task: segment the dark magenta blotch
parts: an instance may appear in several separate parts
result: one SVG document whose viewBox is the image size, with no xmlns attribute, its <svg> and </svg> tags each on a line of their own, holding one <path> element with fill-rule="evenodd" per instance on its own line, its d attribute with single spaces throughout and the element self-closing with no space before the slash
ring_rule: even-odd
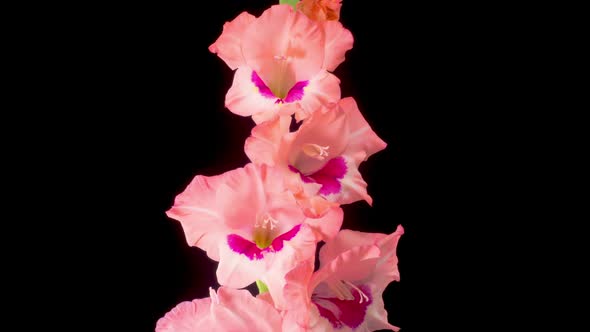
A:
<svg viewBox="0 0 590 332">
<path fill-rule="evenodd" d="M 258 260 L 263 258 L 265 252 L 278 252 L 283 248 L 284 242 L 292 239 L 300 231 L 301 224 L 294 227 L 290 230 L 278 236 L 274 239 L 269 247 L 261 249 L 253 242 L 246 239 L 236 234 L 229 234 L 227 237 L 227 242 L 231 250 L 237 253 L 242 254 L 249 258 L 251 260 Z"/>
<path fill-rule="evenodd" d="M 309 81 L 301 81 L 296 83 L 288 92 L 285 98 L 277 98 L 268 86 L 264 82 L 255 71 L 252 71 L 251 80 L 255 86 L 259 89 L 259 93 L 265 98 L 274 99 L 276 98 L 275 103 L 289 103 L 301 100 L 304 95 L 304 89 L 309 83 Z"/>
<path fill-rule="evenodd" d="M 316 306 L 321 316 L 327 319 L 331 323 L 334 328 L 341 328 L 343 324 L 353 329 L 359 326 L 364 321 L 367 308 L 372 302 L 372 296 L 369 287 L 362 285 L 357 286 L 369 299 L 360 304 L 360 295 L 355 289 L 350 289 L 355 299 L 351 300 L 341 300 L 337 298 L 318 297 L 312 296 L 312 301 Z M 319 299 L 325 301 L 329 301 L 338 308 L 340 312 L 336 313 L 332 312 L 330 309 L 323 307 L 314 300 Z"/>
<path fill-rule="evenodd" d="M 305 175 L 296 168 L 290 165 L 289 164 L 289 169 L 295 173 L 299 173 L 303 181 L 307 183 L 318 183 L 322 185 L 319 191 L 320 194 L 325 195 L 341 192 L 341 185 L 340 181 L 346 173 L 347 169 L 346 163 L 343 157 L 339 156 L 330 160 L 319 170 L 309 175 Z"/>
<path fill-rule="evenodd" d="M 252 71 L 251 79 L 255 86 L 259 89 L 259 93 L 263 96 L 267 98 L 276 98 L 276 97 L 255 71 Z"/>
</svg>

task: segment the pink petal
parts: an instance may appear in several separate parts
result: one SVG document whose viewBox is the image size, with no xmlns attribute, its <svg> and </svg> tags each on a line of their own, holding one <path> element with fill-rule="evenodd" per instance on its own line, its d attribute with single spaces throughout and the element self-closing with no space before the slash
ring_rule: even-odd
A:
<svg viewBox="0 0 590 332">
<path fill-rule="evenodd" d="M 260 123 L 274 118 L 280 115 L 290 115 L 284 113 L 289 111 L 294 112 L 295 110 L 288 109 L 283 109 L 282 104 L 275 104 L 276 98 L 271 98 L 260 93 L 260 89 L 252 82 L 252 70 L 247 67 L 240 67 L 235 73 L 233 83 L 226 95 L 225 104 L 230 111 L 241 116 L 252 116 L 256 123 Z"/>
<path fill-rule="evenodd" d="M 371 233 L 355 231 L 347 229 L 342 229 L 337 235 L 337 236 L 323 246 L 319 252 L 320 266 L 327 264 L 337 258 L 340 254 L 349 250 L 355 247 L 368 246 L 376 245 L 380 239 L 387 237 L 387 235 L 379 233 Z"/>
<path fill-rule="evenodd" d="M 250 24 L 255 21 L 256 18 L 252 15 L 246 12 L 243 12 L 232 21 L 224 23 L 223 31 L 219 38 L 209 47 L 209 51 L 216 54 L 233 70 L 244 64 L 244 60 L 241 49 L 241 40 L 245 31 Z"/>
<path fill-rule="evenodd" d="M 303 224 L 298 234 L 290 241 L 285 242 L 281 251 L 270 258 L 272 262 L 266 270 L 260 273 L 260 279 L 267 285 L 274 302 L 276 308 L 283 309 L 289 307 L 288 301 L 285 297 L 284 289 L 287 282 L 286 277 L 290 271 L 301 264 L 307 262 L 313 263 L 317 242 L 318 241 L 312 229 L 308 225 Z"/>
<path fill-rule="evenodd" d="M 321 69 L 324 59 L 324 34 L 319 25 L 315 22 L 307 18 L 304 14 L 294 11 L 290 5 L 274 5 L 268 9 L 254 22 L 245 30 L 242 40 L 242 51 L 247 65 L 257 72 L 264 81 L 269 83 L 277 79 L 281 80 L 285 77 L 276 78 L 276 75 L 286 74 L 290 76 L 293 83 L 308 80 L 312 77 Z"/>
<path fill-rule="evenodd" d="M 307 218 L 305 222 L 313 231 L 316 237 L 317 241 L 326 241 L 330 240 L 335 237 L 340 230 L 342 225 L 343 217 L 343 210 L 339 207 L 331 207 L 321 218 Z"/>
<path fill-rule="evenodd" d="M 319 218 L 325 215 L 331 208 L 338 207 L 339 204 L 331 202 L 327 200 L 321 196 L 317 195 L 308 195 L 302 194 L 305 192 L 301 192 L 294 195 L 297 200 L 297 203 L 303 211 L 306 216 L 310 218 Z"/>
<path fill-rule="evenodd" d="M 379 250 L 379 256 L 374 265 L 374 268 L 370 271 L 370 275 L 366 277 L 365 282 L 382 291 L 391 281 L 400 281 L 400 276 L 398 268 L 398 259 L 396 253 L 398 242 L 405 229 L 399 224 L 396 231 L 388 235 L 380 233 L 370 233 L 348 230 L 341 230 L 334 239 L 326 243 L 319 251 L 320 270 L 324 269 L 324 266 L 331 264 L 339 259 L 344 254 L 355 248 L 364 248 L 370 246 L 376 246 Z"/>
<path fill-rule="evenodd" d="M 282 320 L 278 311 L 265 301 L 255 298 L 246 290 L 238 290 L 225 287 L 220 287 L 217 293 L 218 305 L 213 300 L 211 314 L 214 327 L 211 331 L 225 331 L 229 332 L 240 331 L 280 331 Z M 207 330 L 194 330 L 197 331 L 209 331 Z"/>
<path fill-rule="evenodd" d="M 304 95 L 299 103 L 300 107 L 295 111 L 295 118 L 298 122 L 308 117 L 322 107 L 331 108 L 339 101 L 341 96 L 340 81 L 336 76 L 324 70 L 322 70 L 310 80 L 308 85 L 304 90 Z"/>
<path fill-rule="evenodd" d="M 215 200 L 216 192 L 220 184 L 230 173 L 226 173 L 218 176 L 208 177 L 199 175 L 194 178 L 184 191 L 175 198 L 175 202 L 172 208 L 166 212 L 169 217 L 180 221 L 184 231 L 188 244 L 192 246 L 196 246 L 206 251 L 209 257 L 215 260 L 219 260 L 218 245 L 219 237 L 222 237 L 227 228 L 223 222 L 223 216 L 216 208 Z"/>
<path fill-rule="evenodd" d="M 385 288 L 387 284 L 393 281 L 400 281 L 400 273 L 398 267 L 397 247 L 399 240 L 404 233 L 404 230 L 402 226 L 398 224 L 396 231 L 393 233 L 384 237 L 380 238 L 376 244 L 380 249 L 382 253 L 376 266 L 376 272 L 371 281 L 374 284 L 379 288 Z"/>
<path fill-rule="evenodd" d="M 274 166 L 277 161 L 280 142 L 282 137 L 289 132 L 289 125 L 292 117 L 284 116 L 282 117 L 278 117 L 273 120 L 264 122 L 254 127 L 251 132 L 251 136 L 246 139 L 244 149 L 246 154 L 253 163 L 261 164 L 261 162 L 270 166 Z"/>
<path fill-rule="evenodd" d="M 301 313 L 297 311 L 290 310 L 285 312 L 283 316 L 283 323 L 282 332 L 324 332 L 328 331 L 349 332 L 345 329 L 335 331 L 330 322 L 320 316 L 318 309 L 314 304 L 309 309 L 303 322 L 308 322 L 301 325 L 302 320 Z"/>
<path fill-rule="evenodd" d="M 345 60 L 345 53 L 353 47 L 353 37 L 350 31 L 344 28 L 340 22 L 334 21 L 323 22 L 325 34 L 325 47 L 324 68 L 329 71 L 334 71 L 338 65 Z"/>
<path fill-rule="evenodd" d="M 343 177 L 344 178 L 338 180 L 341 187 L 340 191 L 326 195 L 327 199 L 340 204 L 347 204 L 355 202 L 359 200 L 365 200 L 370 205 L 372 205 L 372 198 L 367 192 L 367 184 L 362 177 L 355 164 L 352 160 L 347 157 L 341 157 L 344 161 L 346 165 L 346 172 Z"/>
<path fill-rule="evenodd" d="M 220 255 L 219 264 L 216 272 L 217 280 L 220 285 L 235 288 L 243 288 L 251 284 L 261 278 L 261 274 L 269 267 L 269 259 L 253 260 L 245 255 L 237 253 L 226 244 L 220 246 Z"/>
<path fill-rule="evenodd" d="M 235 234 L 247 238 L 251 238 L 255 225 L 259 218 L 264 218 L 266 214 L 281 221 L 278 226 L 277 232 L 286 232 L 294 226 L 303 222 L 305 217 L 298 207 L 296 201 L 283 185 L 283 173 L 279 170 L 262 165 L 248 164 L 243 168 L 239 168 L 214 177 L 197 176 L 187 187 L 184 192 L 178 195 L 172 208 L 167 212 L 168 216 L 180 221 L 189 244 L 204 249 L 213 260 L 220 260 L 219 246 L 227 241 L 228 234 Z"/>
<path fill-rule="evenodd" d="M 378 247 L 374 245 L 367 245 L 363 246 L 357 246 L 342 252 L 333 259 L 329 261 L 321 260 L 321 265 L 319 270 L 314 273 L 309 287 L 314 288 L 321 282 L 333 280 L 340 281 L 338 280 L 355 281 L 360 280 L 368 277 L 374 270 L 381 252 Z"/>
<path fill-rule="evenodd" d="M 312 117 L 306 120 L 297 131 L 296 136 L 290 147 L 289 164 L 297 168 L 301 173 L 310 174 L 317 171 L 323 167 L 328 160 L 340 156 L 346 148 L 348 141 L 348 135 L 344 134 L 349 132 L 349 122 L 345 113 L 336 108 L 323 112 L 315 112 Z M 323 161 L 306 155 L 303 151 L 303 147 L 308 144 L 315 144 L 321 146 L 329 146 L 328 155 Z"/>
<path fill-rule="evenodd" d="M 197 299 L 190 302 L 186 301 L 179 304 L 157 321 L 155 331 L 158 332 L 189 332 L 209 330 L 213 329 L 214 327 L 210 314 L 211 302 L 211 298 L 205 298 L 203 299 Z"/>
<path fill-rule="evenodd" d="M 311 304 L 310 300 L 311 292 L 309 288 L 309 281 L 312 275 L 314 267 L 314 256 L 312 255 L 306 260 L 301 260 L 285 266 L 291 269 L 282 269 L 282 275 L 275 275 L 271 278 L 268 278 L 270 283 L 269 290 L 273 296 L 275 307 L 281 310 L 291 310 L 300 312 L 303 321 Z"/>
<path fill-rule="evenodd" d="M 373 298 L 373 302 L 367 309 L 365 320 L 365 324 L 367 331 L 387 330 L 398 331 L 401 329 L 398 327 L 393 325 L 388 322 L 388 314 L 384 307 L 384 303 L 382 297 L 383 289 L 377 290 L 372 288 Z"/>
<path fill-rule="evenodd" d="M 278 311 L 265 301 L 254 297 L 246 290 L 238 290 L 224 287 L 220 287 L 217 293 L 210 288 L 210 298 L 198 299 L 191 302 L 182 302 L 157 322 L 156 327 L 156 332 L 184 332 L 207 331 L 232 332 L 237 331 L 277 331 L 281 329 L 282 320 Z"/>
<path fill-rule="evenodd" d="M 267 284 L 271 293 L 279 290 L 281 288 L 275 286 L 277 282 L 281 283 L 281 278 L 300 261 L 307 260 L 314 256 L 316 245 L 318 241 L 317 236 L 309 226 L 303 224 L 297 231 L 282 239 L 276 238 L 272 245 L 277 250 L 271 249 L 267 249 L 261 250 L 262 258 L 253 259 L 246 254 L 238 253 L 227 242 L 222 245 L 220 251 L 220 259 L 217 271 L 217 276 L 218 282 L 222 285 L 235 288 L 243 288 L 257 280 L 261 280 Z M 273 300 L 277 300 L 273 295 Z"/>
<path fill-rule="evenodd" d="M 225 181 L 218 188 L 216 192 L 216 206 L 219 212 L 224 218 L 224 223 L 231 229 L 239 229 L 243 228 L 252 229 L 259 213 L 263 211 L 266 205 L 268 192 L 265 190 L 264 181 L 267 180 L 264 176 L 268 174 L 266 170 L 253 164 L 247 164 L 245 167 L 236 169 L 228 172 Z"/>
<path fill-rule="evenodd" d="M 342 99 L 339 104 L 341 108 L 346 114 L 350 124 L 349 141 L 346 150 L 342 153 L 351 157 L 358 166 L 363 161 L 373 154 L 384 149 L 387 145 L 383 140 L 379 138 L 362 115 L 355 100 L 351 97 L 347 97 Z"/>
</svg>

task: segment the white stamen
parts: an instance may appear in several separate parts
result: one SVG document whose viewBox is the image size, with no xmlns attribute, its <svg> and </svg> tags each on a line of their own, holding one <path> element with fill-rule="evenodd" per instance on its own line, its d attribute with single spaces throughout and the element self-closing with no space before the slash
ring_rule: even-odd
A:
<svg viewBox="0 0 590 332">
<path fill-rule="evenodd" d="M 328 283 L 329 288 L 334 292 L 338 299 L 343 300 L 353 300 L 354 298 L 350 292 L 350 290 L 340 281 L 335 281 L 337 282 L 332 282 Z"/>
<path fill-rule="evenodd" d="M 367 295 L 363 292 L 358 287 L 353 284 L 349 282 L 344 280 L 343 282 L 345 283 L 354 289 L 357 290 L 360 296 L 360 298 L 359 303 L 363 303 L 364 301 L 368 301 L 369 299 Z"/>
<path fill-rule="evenodd" d="M 311 157 L 319 160 L 323 160 L 328 156 L 328 152 L 329 146 L 322 146 L 315 144 L 306 144 L 302 146 L 302 148 L 303 152 L 307 155 Z"/>
<path fill-rule="evenodd" d="M 267 214 L 261 221 L 260 219 L 255 223 L 255 227 L 260 228 L 268 229 L 273 230 L 276 226 L 278 222 L 278 221 L 274 219 L 269 215 Z"/>
<path fill-rule="evenodd" d="M 273 58 L 276 60 L 282 61 L 288 59 L 283 55 L 275 55 Z"/>
</svg>

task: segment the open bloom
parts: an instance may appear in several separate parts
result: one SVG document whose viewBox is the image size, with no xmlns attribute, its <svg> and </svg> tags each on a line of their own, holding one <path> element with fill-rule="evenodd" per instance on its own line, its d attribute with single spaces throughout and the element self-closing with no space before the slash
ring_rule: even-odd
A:
<svg viewBox="0 0 590 332">
<path fill-rule="evenodd" d="M 387 315 L 382 298 L 382 293 L 390 282 L 400 280 L 396 250 L 398 242 L 404 231 L 401 225 L 393 234 L 366 233 L 348 230 L 342 230 L 335 238 L 320 249 L 320 269 L 312 274 L 313 264 L 302 262 L 287 274 L 283 295 L 288 307 L 283 313 L 283 331 L 373 331 L 381 329 L 399 330 L 399 328 L 388 323 Z"/>
<path fill-rule="evenodd" d="M 181 222 L 188 244 L 204 249 L 210 258 L 219 262 L 217 273 L 218 282 L 222 285 L 235 288 L 242 288 L 260 279 L 271 286 L 273 281 L 284 276 L 284 270 L 301 260 L 314 256 L 316 242 L 334 237 L 340 228 L 343 216 L 342 209 L 334 208 L 321 218 L 315 219 L 307 218 L 296 203 L 291 193 L 284 188 L 282 176 L 275 169 L 260 165 L 248 164 L 243 168 L 239 168 L 217 176 L 208 177 L 197 175 L 184 191 L 177 196 L 173 207 L 167 212 L 168 216 Z"/>
<path fill-rule="evenodd" d="M 207 331 L 231 332 L 238 331 L 280 331 L 282 320 L 278 311 L 265 301 L 255 298 L 246 290 L 238 290 L 224 287 L 220 287 L 217 293 L 210 287 L 210 297 L 180 303 L 157 322 L 155 332 L 184 332 Z"/>
<path fill-rule="evenodd" d="M 266 10 L 258 19 L 245 11 L 232 21 L 225 24 L 221 36 L 209 47 L 210 51 L 217 54 L 232 69 L 237 69 L 232 85 L 226 96 L 226 107 L 235 114 L 252 117 L 257 124 L 278 116 L 295 114 L 298 120 L 305 118 L 320 106 L 333 104 L 340 99 L 339 79 L 329 72 L 334 70 L 344 59 L 345 52 L 353 47 L 353 35 L 338 22 L 328 22 L 322 25 L 310 19 L 289 5 L 275 5 Z"/>
<path fill-rule="evenodd" d="M 341 100 L 335 107 L 316 112 L 304 122 L 297 131 L 289 133 L 288 120 L 280 118 L 260 124 L 253 128 L 251 136 L 245 141 L 245 152 L 254 163 L 262 163 L 279 167 L 289 179 L 288 184 L 309 216 L 323 215 L 324 210 L 336 204 L 347 204 L 363 199 L 372 205 L 372 199 L 366 189 L 367 185 L 358 170 L 359 164 L 373 154 L 385 148 L 387 144 L 377 136 L 360 112 L 353 98 L 349 97 Z"/>
<path fill-rule="evenodd" d="M 312 19 L 318 21 L 335 21 L 339 20 L 341 5 L 342 7 L 341 0 L 302 0 L 297 3 L 296 8 L 301 11 L 307 16 Z"/>
</svg>

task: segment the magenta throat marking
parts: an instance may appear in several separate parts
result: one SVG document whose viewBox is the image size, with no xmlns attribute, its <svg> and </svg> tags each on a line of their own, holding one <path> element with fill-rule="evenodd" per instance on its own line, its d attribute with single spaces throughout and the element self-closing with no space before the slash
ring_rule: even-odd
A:
<svg viewBox="0 0 590 332">
<path fill-rule="evenodd" d="M 251 80 L 255 86 L 259 89 L 259 92 L 263 97 L 271 99 L 276 99 L 275 104 L 285 103 L 289 103 L 301 100 L 304 95 L 304 89 L 309 83 L 309 81 L 301 81 L 296 83 L 288 92 L 285 98 L 277 98 L 270 89 L 259 76 L 255 71 L 252 71 Z"/>
<path fill-rule="evenodd" d="M 369 299 L 360 303 L 361 296 L 358 292 L 353 290 L 354 300 L 341 300 L 337 298 L 330 298 L 315 296 L 312 295 L 312 301 L 318 309 L 321 316 L 327 319 L 331 323 L 334 328 L 341 328 L 345 325 L 353 329 L 359 326 L 364 321 L 367 308 L 372 302 L 372 295 L 368 287 L 364 285 L 359 285 L 358 287 Z M 325 301 L 329 302 L 338 308 L 339 312 L 334 312 L 320 304 Z"/>
<path fill-rule="evenodd" d="M 341 185 L 340 180 L 343 178 L 347 171 L 347 167 L 344 158 L 340 156 L 332 159 L 327 162 L 324 167 L 314 173 L 307 175 L 302 174 L 298 169 L 293 166 L 289 165 L 289 169 L 295 173 L 299 173 L 303 181 L 307 183 L 318 183 L 322 185 L 319 191 L 320 194 L 327 195 L 341 192 Z"/>
<path fill-rule="evenodd" d="M 269 247 L 261 249 L 254 243 L 236 234 L 231 234 L 227 236 L 227 242 L 231 250 L 237 253 L 242 254 L 249 258 L 251 260 L 258 260 L 264 258 L 264 254 L 267 252 L 278 252 L 284 247 L 284 241 L 289 241 L 300 231 L 301 223 L 287 232 L 278 236 L 274 239 Z"/>
</svg>

